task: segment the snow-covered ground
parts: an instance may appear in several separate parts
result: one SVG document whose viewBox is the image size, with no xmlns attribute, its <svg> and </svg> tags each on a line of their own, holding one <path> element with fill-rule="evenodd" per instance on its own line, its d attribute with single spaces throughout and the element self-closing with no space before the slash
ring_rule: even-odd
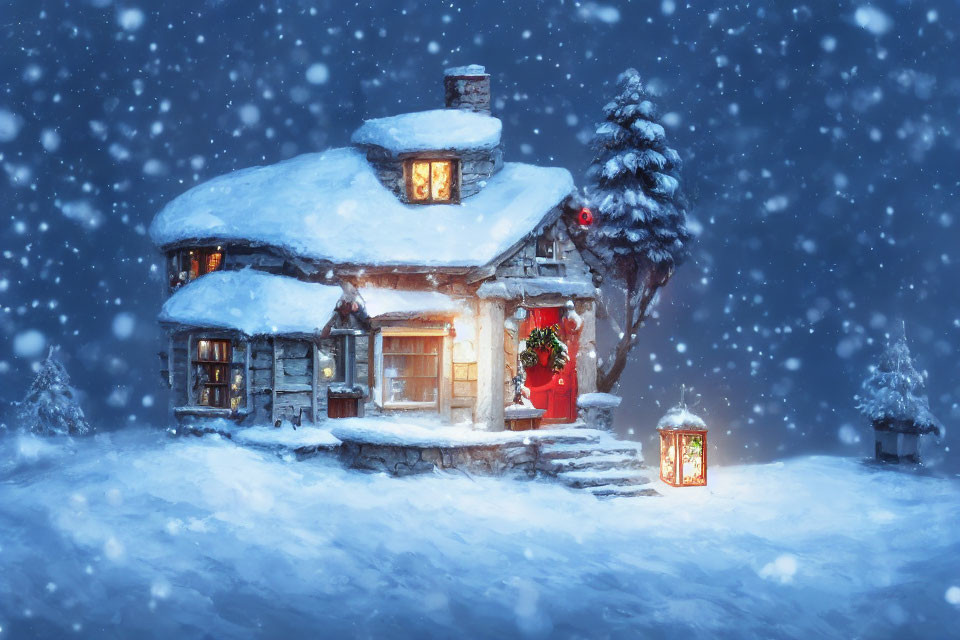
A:
<svg viewBox="0 0 960 640">
<path fill-rule="evenodd" d="M 0 438 L 0 637 L 212 637 L 426 637 L 865 638 L 950 637 L 960 624 L 960 481 L 876 470 L 849 458 L 800 458 L 763 466 L 711 468 L 708 488 L 664 489 L 665 497 L 605 501 L 546 482 L 526 482 L 458 476 L 397 478 L 347 471 L 323 457 L 297 463 L 217 437 L 173 438 L 154 431 L 134 430 L 72 441 Z"/>
</svg>

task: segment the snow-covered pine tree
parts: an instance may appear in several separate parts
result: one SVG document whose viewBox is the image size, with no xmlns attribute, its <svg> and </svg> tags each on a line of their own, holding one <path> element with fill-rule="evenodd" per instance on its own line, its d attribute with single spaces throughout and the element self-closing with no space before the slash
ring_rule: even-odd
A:
<svg viewBox="0 0 960 640">
<path fill-rule="evenodd" d="M 55 351 L 52 346 L 47 357 L 41 365 L 38 375 L 33 382 L 25 399 L 18 404 L 17 410 L 18 421 L 21 428 L 39 435 L 83 435 L 92 431 L 77 400 L 68 375 L 64 366 L 55 355 Z"/>
<path fill-rule="evenodd" d="M 587 194 L 597 213 L 596 227 L 587 234 L 588 247 L 602 271 L 624 286 L 625 298 L 621 313 L 622 324 L 617 327 L 621 335 L 610 357 L 605 358 L 598 374 L 598 390 L 610 392 L 620 378 L 639 330 L 658 291 L 667 284 L 677 267 L 687 255 L 691 234 L 686 225 L 686 206 L 679 187 L 680 157 L 675 150 L 667 146 L 663 126 L 658 123 L 657 112 L 635 69 L 627 69 L 617 79 L 618 94 L 603 108 L 605 120 L 597 126 L 593 141 L 596 154 L 588 173 L 589 183 Z"/>
<path fill-rule="evenodd" d="M 925 393 L 925 379 L 917 370 L 911 357 L 904 329 L 894 340 L 888 343 L 878 364 L 862 384 L 861 394 L 855 396 L 858 410 L 873 423 L 885 423 L 890 426 L 913 430 L 920 433 L 939 432 L 939 422 L 930 412 L 928 399 Z"/>
</svg>

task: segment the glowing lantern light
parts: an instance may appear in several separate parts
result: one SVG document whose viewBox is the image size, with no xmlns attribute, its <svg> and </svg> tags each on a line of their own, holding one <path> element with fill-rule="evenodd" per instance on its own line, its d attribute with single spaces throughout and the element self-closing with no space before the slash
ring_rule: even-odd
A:
<svg viewBox="0 0 960 640">
<path fill-rule="evenodd" d="M 578 221 L 580 225 L 585 226 L 590 226 L 593 222 L 594 218 L 592 213 L 589 208 L 583 207 L 579 212 L 578 217 Z"/>
<path fill-rule="evenodd" d="M 689 411 L 685 405 L 681 404 L 672 409 L 658 422 L 657 429 L 660 434 L 661 455 L 660 460 L 660 478 L 663 482 L 675 487 L 690 486 L 702 486 L 707 484 L 707 444 L 706 437 L 707 429 L 703 420 Z"/>
</svg>

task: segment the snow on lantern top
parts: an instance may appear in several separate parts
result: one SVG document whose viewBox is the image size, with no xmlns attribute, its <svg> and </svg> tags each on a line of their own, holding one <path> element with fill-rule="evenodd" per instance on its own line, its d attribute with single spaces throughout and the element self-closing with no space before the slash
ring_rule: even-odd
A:
<svg viewBox="0 0 960 640">
<path fill-rule="evenodd" d="M 463 151 L 492 149 L 500 144 L 502 127 L 501 121 L 488 115 L 455 109 L 437 109 L 368 120 L 352 134 L 351 140 L 352 144 L 376 146 L 385 149 L 394 155 L 413 152 L 446 150 Z"/>
<path fill-rule="evenodd" d="M 670 409 L 660 420 L 657 425 L 657 429 L 664 430 L 686 430 L 690 429 L 703 430 L 707 429 L 706 424 L 700 417 L 691 412 L 683 403 Z"/>
</svg>

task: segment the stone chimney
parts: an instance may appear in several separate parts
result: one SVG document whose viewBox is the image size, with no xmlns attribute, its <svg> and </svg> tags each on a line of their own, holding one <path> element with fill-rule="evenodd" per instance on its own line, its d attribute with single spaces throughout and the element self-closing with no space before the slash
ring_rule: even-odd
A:
<svg viewBox="0 0 960 640">
<path fill-rule="evenodd" d="M 472 64 L 465 66 L 450 68 L 445 71 L 444 81 L 445 107 L 472 111 L 485 114 L 491 114 L 490 77 L 481 65 Z"/>
</svg>

